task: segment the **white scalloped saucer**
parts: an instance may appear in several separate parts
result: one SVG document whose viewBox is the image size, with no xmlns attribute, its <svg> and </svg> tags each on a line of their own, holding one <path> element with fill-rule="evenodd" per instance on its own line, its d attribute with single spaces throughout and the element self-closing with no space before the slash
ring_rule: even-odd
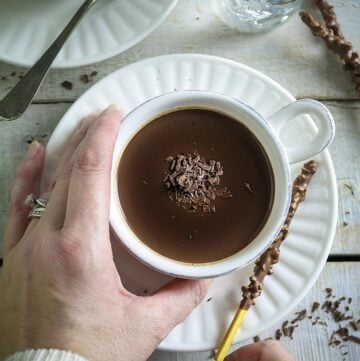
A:
<svg viewBox="0 0 360 361">
<path fill-rule="evenodd" d="M 55 130 L 47 146 L 47 158 L 42 187 L 45 188 L 66 142 L 82 118 L 89 113 L 101 110 L 111 103 L 120 103 L 125 114 L 141 103 L 157 95 L 176 90 L 199 89 L 222 93 L 237 98 L 253 107 L 266 117 L 296 99 L 277 83 L 259 72 L 236 62 L 212 56 L 192 54 L 178 54 L 147 59 L 120 69 L 98 82 L 77 100 L 64 116 Z M 236 343 L 249 338 L 272 326 L 286 316 L 300 301 L 316 281 L 326 261 L 334 238 L 337 216 L 337 191 L 335 175 L 331 158 L 327 150 L 316 157 L 319 167 L 309 187 L 305 202 L 301 205 L 291 226 L 289 237 L 282 246 L 280 261 L 274 268 L 274 274 L 265 280 L 263 294 L 249 313 L 236 338 Z M 226 276 L 216 279 L 212 285 L 206 300 L 195 310 L 185 322 L 177 326 L 161 344 L 160 349 L 175 351 L 196 351 L 213 349 L 217 346 L 235 311 L 241 298 L 241 286 L 246 284 L 251 273 L 253 264 L 243 269 Z M 169 277 L 157 273 L 148 269 L 126 253 L 117 241 L 113 241 L 115 259 L 124 284 L 134 292 L 151 291 L 168 281 Z M 316 125 L 311 119 L 303 116 L 290 124 L 282 134 L 282 141 L 287 144 L 308 142 L 316 133 Z M 291 167 L 293 177 L 300 171 L 301 163 Z"/>
<path fill-rule="evenodd" d="M 107 59 L 124 51 L 141 41 L 154 30 L 162 22 L 175 6 L 178 0 L 100 0 L 81 22 L 64 46 L 54 62 L 53 68 L 66 68 L 86 65 Z M 29 67 L 43 54 L 83 2 L 83 0 L 0 0 L 0 60 L 14 64 Z"/>
</svg>

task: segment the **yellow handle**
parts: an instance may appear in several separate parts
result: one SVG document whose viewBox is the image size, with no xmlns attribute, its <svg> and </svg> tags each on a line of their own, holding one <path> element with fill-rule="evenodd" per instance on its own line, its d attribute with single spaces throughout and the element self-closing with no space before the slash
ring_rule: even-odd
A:
<svg viewBox="0 0 360 361">
<path fill-rule="evenodd" d="M 244 319 L 247 312 L 247 310 L 246 310 L 239 308 L 232 321 L 219 347 L 214 359 L 216 361 L 223 361 L 231 346 L 238 330 L 243 322 Z"/>
</svg>

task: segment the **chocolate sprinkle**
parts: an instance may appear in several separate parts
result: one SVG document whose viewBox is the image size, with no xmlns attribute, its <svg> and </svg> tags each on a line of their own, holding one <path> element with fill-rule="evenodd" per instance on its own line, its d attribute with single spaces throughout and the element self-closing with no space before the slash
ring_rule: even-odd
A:
<svg viewBox="0 0 360 361">
<path fill-rule="evenodd" d="M 307 312 L 305 308 L 304 310 L 303 310 L 294 314 L 298 315 L 297 316 L 296 318 L 291 321 L 291 324 L 295 324 L 296 322 L 304 320 L 306 318 Z"/>
<path fill-rule="evenodd" d="M 287 236 L 289 231 L 289 226 L 300 203 L 305 199 L 306 191 L 308 185 L 317 168 L 317 163 L 313 160 L 312 160 L 304 164 L 300 174 L 296 178 L 293 184 L 291 204 L 285 221 L 277 237 L 266 251 L 256 260 L 253 274 L 250 278 L 250 283 L 246 286 L 242 286 L 243 298 L 240 304 L 240 308 L 248 310 L 253 305 L 255 305 L 255 298 L 261 295 L 263 288 L 263 281 L 266 275 L 271 275 L 273 272 L 273 268 L 274 264 L 278 263 L 280 254 L 280 246 Z"/>
<path fill-rule="evenodd" d="M 313 313 L 320 307 L 320 303 L 315 301 L 312 306 L 311 313 Z"/>
<path fill-rule="evenodd" d="M 78 78 L 85 84 L 87 84 L 93 81 L 96 76 L 98 75 L 98 73 L 97 71 L 93 71 L 89 74 L 83 74 Z"/>
<path fill-rule="evenodd" d="M 278 340 L 283 337 L 287 337 L 293 339 L 294 330 L 298 327 L 301 322 L 311 319 L 311 325 L 314 327 L 321 327 L 323 331 L 322 333 L 317 332 L 318 335 L 326 335 L 329 347 L 339 349 L 343 357 L 348 354 L 347 345 L 349 342 L 357 344 L 360 344 L 360 338 L 357 333 L 360 329 L 360 319 L 354 319 L 353 314 L 346 314 L 350 309 L 349 305 L 351 304 L 352 299 L 344 296 L 331 301 L 326 297 L 330 294 L 332 297 L 336 298 L 331 288 L 327 288 L 324 290 L 325 298 L 322 304 L 317 301 L 313 302 L 311 310 L 305 309 L 295 313 L 296 317 L 290 322 L 293 323 L 289 326 L 289 320 L 282 321 L 281 330 L 277 329 L 272 337 L 268 338 Z M 306 318 L 306 313 L 311 313 L 307 316 Z M 345 361 L 345 357 L 341 360 Z"/>
<path fill-rule="evenodd" d="M 220 178 L 223 174 L 223 168 L 220 162 L 213 160 L 207 161 L 196 152 L 186 155 L 179 154 L 175 157 L 169 155 L 166 159 L 170 168 L 164 179 L 165 186 L 169 191 L 169 195 L 170 199 L 180 205 L 187 211 L 192 212 L 201 211 L 205 213 L 212 213 L 216 211 L 215 202 L 216 198 L 227 198 L 232 196 L 226 187 L 219 189 L 220 182 Z"/>
<path fill-rule="evenodd" d="M 69 81 L 63 81 L 61 84 L 62 87 L 68 90 L 72 90 L 73 88 L 73 83 L 72 83 Z"/>
</svg>

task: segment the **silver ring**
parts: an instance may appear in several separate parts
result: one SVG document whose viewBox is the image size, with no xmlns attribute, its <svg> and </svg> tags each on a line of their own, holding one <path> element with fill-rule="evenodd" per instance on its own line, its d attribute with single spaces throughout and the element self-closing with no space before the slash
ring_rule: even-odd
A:
<svg viewBox="0 0 360 361">
<path fill-rule="evenodd" d="M 49 201 L 44 199 L 38 198 L 37 200 L 33 194 L 29 194 L 26 198 L 25 200 L 25 204 L 31 207 L 31 211 L 29 213 L 28 217 L 31 218 L 41 218 L 46 208 L 48 202 Z"/>
</svg>

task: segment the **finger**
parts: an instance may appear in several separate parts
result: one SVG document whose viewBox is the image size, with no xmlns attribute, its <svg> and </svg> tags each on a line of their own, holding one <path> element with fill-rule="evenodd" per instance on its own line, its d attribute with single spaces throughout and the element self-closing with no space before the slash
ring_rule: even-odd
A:
<svg viewBox="0 0 360 361">
<path fill-rule="evenodd" d="M 165 325 L 164 333 L 164 337 L 178 324 L 186 319 L 198 304 L 202 301 L 205 296 L 212 281 L 213 280 L 188 280 L 176 279 L 163 287 L 153 295 L 139 300 L 136 302 L 141 302 L 146 304 L 150 307 L 155 319 L 159 320 L 163 328 Z"/>
<path fill-rule="evenodd" d="M 108 232 L 109 214 L 110 182 L 110 175 L 113 150 L 120 124 L 121 118 L 121 114 L 119 110 L 113 106 L 109 106 L 91 125 L 75 156 L 73 167 L 70 179 L 65 220 L 64 225 L 64 230 L 70 229 L 72 233 L 75 228 L 82 234 L 84 239 L 89 238 L 100 231 L 104 231 Z"/>
<path fill-rule="evenodd" d="M 51 179 L 50 190 L 53 189 L 59 176 L 66 171 L 69 165 L 70 160 L 79 145 L 84 138 L 90 125 L 97 117 L 96 115 L 92 114 L 87 117 L 81 122 L 79 126 L 74 133 L 69 141 L 66 145 L 64 153 L 61 157 L 57 167 Z"/>
<path fill-rule="evenodd" d="M 255 343 L 242 347 L 231 354 L 225 358 L 225 361 L 244 361 L 242 360 L 251 361 L 293 361 L 293 357 L 289 353 L 285 347 L 280 344 L 280 342 L 273 340 L 268 341 Z"/>
<path fill-rule="evenodd" d="M 9 216 L 7 226 L 5 230 L 4 249 L 4 255 L 6 255 L 21 239 L 30 221 L 28 217 L 30 209 L 24 202 L 27 195 L 31 193 L 37 195 L 41 173 L 44 161 L 44 147 L 38 142 L 34 140 L 29 147 L 24 159 L 18 168 L 11 192 Z"/>
<path fill-rule="evenodd" d="M 66 210 L 68 191 L 72 167 L 73 159 L 79 146 L 85 137 L 89 127 L 96 118 L 96 115 L 91 115 L 83 121 L 73 135 L 66 146 L 65 151 L 60 160 L 51 182 L 49 191 L 44 195 L 44 199 L 52 200 L 48 203 L 47 208 L 42 221 L 49 223 L 52 229 L 59 229 L 63 227 Z"/>
</svg>

